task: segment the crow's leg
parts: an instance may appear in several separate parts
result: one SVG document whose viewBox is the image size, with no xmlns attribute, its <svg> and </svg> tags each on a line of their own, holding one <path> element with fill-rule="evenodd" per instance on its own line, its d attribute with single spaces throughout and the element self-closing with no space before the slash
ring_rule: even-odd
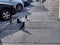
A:
<svg viewBox="0 0 60 45">
<path fill-rule="evenodd" d="M 25 27 L 25 22 L 22 22 L 22 24 L 19 29 L 21 29 Z"/>
</svg>

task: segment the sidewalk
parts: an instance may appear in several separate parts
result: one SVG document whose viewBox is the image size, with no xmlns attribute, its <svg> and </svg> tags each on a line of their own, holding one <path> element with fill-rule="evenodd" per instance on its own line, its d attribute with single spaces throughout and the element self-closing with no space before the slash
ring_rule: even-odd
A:
<svg viewBox="0 0 60 45">
<path fill-rule="evenodd" d="M 32 35 L 27 35 L 27 34 L 24 34 L 25 36 L 24 38 L 26 39 L 23 42 L 25 42 L 25 43 L 36 43 L 36 44 L 60 44 L 60 23 L 59 20 L 45 8 L 44 6 L 36 6 L 34 7 L 35 8 L 29 11 L 29 12 L 32 12 L 32 14 L 30 16 L 28 16 L 28 20 L 31 20 L 26 22 L 25 30 L 29 31 Z M 36 4 L 35 4 L 36 5 Z M 38 7 L 38 8 L 37 8 Z M 41 8 L 42 7 L 42 8 Z M 25 38 L 26 37 L 26 38 Z"/>
<path fill-rule="evenodd" d="M 60 45 L 60 23 L 56 18 L 56 17 L 49 12 L 44 6 L 35 6 L 32 8 L 26 8 L 30 10 L 27 12 L 29 12 L 32 14 L 28 16 L 28 21 L 26 21 L 25 26 L 25 30 L 29 32 L 29 33 L 21 31 L 23 32 L 20 34 L 20 31 L 17 32 L 9 36 L 2 38 L 3 45 L 25 45 L 23 44 L 30 45 Z M 6 44 L 3 42 L 9 42 L 11 43 L 6 43 Z M 38 5 L 34 3 L 33 5 Z M 32 34 L 29 34 L 30 33 Z M 21 36 L 20 37 L 20 35 L 21 35 Z"/>
</svg>

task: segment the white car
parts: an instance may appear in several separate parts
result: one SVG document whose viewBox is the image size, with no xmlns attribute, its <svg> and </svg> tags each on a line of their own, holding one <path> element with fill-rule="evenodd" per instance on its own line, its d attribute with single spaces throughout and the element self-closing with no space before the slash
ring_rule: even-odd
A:
<svg viewBox="0 0 60 45">
<path fill-rule="evenodd" d="M 12 5 L 15 7 L 18 12 L 21 12 L 23 10 L 24 6 L 24 4 L 22 0 L 0 0 L 0 4 L 1 3 Z"/>
</svg>

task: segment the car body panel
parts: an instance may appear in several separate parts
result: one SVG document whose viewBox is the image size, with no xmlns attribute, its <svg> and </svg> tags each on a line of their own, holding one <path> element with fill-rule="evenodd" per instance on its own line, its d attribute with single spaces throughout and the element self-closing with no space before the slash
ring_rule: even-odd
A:
<svg viewBox="0 0 60 45">
<path fill-rule="evenodd" d="M 24 9 L 24 5 L 23 1 L 19 0 L 0 0 L 0 4 L 4 4 L 13 5 L 15 6 L 20 3 L 23 7 Z"/>
<path fill-rule="evenodd" d="M 15 14 L 16 13 L 16 9 L 12 6 L 14 5 L 12 5 L 0 4 L 0 14 L 2 10 L 5 9 L 9 9 L 11 11 L 11 15 Z"/>
</svg>

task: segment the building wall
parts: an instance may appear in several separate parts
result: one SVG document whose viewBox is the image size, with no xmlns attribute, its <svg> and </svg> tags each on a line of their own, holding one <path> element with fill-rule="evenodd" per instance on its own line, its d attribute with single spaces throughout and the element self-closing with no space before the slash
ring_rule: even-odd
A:
<svg viewBox="0 0 60 45">
<path fill-rule="evenodd" d="M 49 11 L 50 9 L 50 13 L 51 12 L 56 16 L 58 17 L 59 15 L 59 0 L 46 0 L 43 4 Z"/>
</svg>

